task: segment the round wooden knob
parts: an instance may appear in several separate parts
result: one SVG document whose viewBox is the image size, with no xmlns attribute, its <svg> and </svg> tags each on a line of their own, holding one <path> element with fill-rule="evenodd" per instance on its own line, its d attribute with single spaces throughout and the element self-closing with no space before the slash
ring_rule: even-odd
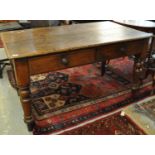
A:
<svg viewBox="0 0 155 155">
<path fill-rule="evenodd" d="M 125 51 L 126 53 L 126 48 L 125 47 L 121 47 L 120 50 L 120 51 L 124 53 Z"/>
<path fill-rule="evenodd" d="M 62 60 L 61 60 L 64 65 L 68 65 L 68 63 L 69 63 L 67 58 L 65 57 L 63 57 Z"/>
</svg>

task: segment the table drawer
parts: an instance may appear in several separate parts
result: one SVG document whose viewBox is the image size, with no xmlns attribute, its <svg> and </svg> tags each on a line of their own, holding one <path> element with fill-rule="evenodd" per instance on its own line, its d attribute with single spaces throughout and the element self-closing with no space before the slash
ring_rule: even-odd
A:
<svg viewBox="0 0 155 155">
<path fill-rule="evenodd" d="M 30 74 L 32 75 L 46 72 L 58 70 L 67 68 L 76 66 L 83 65 L 95 62 L 95 49 L 86 49 L 82 50 L 77 50 L 69 53 L 65 53 L 52 55 L 48 55 L 31 58 L 30 57 L 29 62 Z"/>
<path fill-rule="evenodd" d="M 132 55 L 142 53 L 147 51 L 147 47 L 148 47 L 146 43 L 146 40 L 142 39 L 144 40 L 132 41 L 131 41 L 119 43 L 108 45 L 104 45 L 103 47 L 99 47 L 98 49 L 97 56 L 97 60 L 99 61 L 105 59 L 109 59 L 118 58 L 120 57 Z"/>
</svg>

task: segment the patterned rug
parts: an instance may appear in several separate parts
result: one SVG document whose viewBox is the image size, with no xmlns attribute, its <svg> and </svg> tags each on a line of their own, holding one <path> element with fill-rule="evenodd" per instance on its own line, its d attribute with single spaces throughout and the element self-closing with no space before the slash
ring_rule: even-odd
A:
<svg viewBox="0 0 155 155">
<path fill-rule="evenodd" d="M 92 64 L 84 66 L 67 69 L 56 72 L 52 72 L 47 74 L 42 74 L 35 76 L 31 77 L 31 89 L 33 102 L 32 105 L 33 116 L 35 121 L 34 134 L 49 134 L 58 132 L 75 126 L 81 123 L 86 122 L 97 117 L 111 113 L 116 110 L 120 109 L 134 102 L 142 99 L 150 95 L 152 88 L 151 83 L 149 78 L 145 80 L 143 85 L 140 88 L 137 94 L 133 98 L 132 89 L 131 91 L 132 83 L 132 75 L 133 61 L 127 58 L 121 58 L 116 60 L 112 60 L 107 68 L 104 76 L 101 76 L 100 69 L 100 64 Z"/>
<path fill-rule="evenodd" d="M 99 119 L 81 126 L 65 132 L 61 133 L 61 135 L 143 135 L 145 134 L 142 129 L 141 129 L 128 118 L 124 116 L 121 116 L 120 113 L 117 113 L 110 116 Z"/>
<path fill-rule="evenodd" d="M 101 76 L 100 69 L 95 65 L 87 65 L 85 66 L 72 68 L 55 72 L 31 77 L 32 82 L 31 83 L 31 87 L 32 97 L 34 102 L 33 106 L 37 112 L 38 116 L 38 117 L 43 115 L 48 114 L 51 112 L 56 112 L 61 109 L 69 108 L 75 106 L 81 107 L 88 102 L 93 101 L 112 95 L 118 95 L 118 92 L 126 91 L 127 89 L 131 88 L 132 84 L 129 79 L 125 76 L 127 74 L 128 77 L 133 74 L 128 72 L 122 76 L 120 76 L 119 71 L 115 70 L 115 73 L 113 70 L 116 68 L 110 68 L 110 67 L 106 70 L 106 74 L 105 76 Z M 41 104 L 44 103 L 46 104 Z"/>
</svg>

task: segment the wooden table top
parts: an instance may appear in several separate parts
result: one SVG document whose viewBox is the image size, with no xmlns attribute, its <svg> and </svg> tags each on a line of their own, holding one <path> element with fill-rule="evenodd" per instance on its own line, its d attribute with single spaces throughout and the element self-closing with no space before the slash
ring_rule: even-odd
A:
<svg viewBox="0 0 155 155">
<path fill-rule="evenodd" d="M 50 53 L 56 53 L 78 49 L 93 47 L 108 44 L 124 41 L 127 41 L 140 39 L 147 38 L 152 36 L 152 34 L 147 33 L 138 31 L 112 22 L 97 22 L 95 23 L 77 24 L 53 27 L 39 28 L 23 30 L 5 32 L 1 33 L 1 37 L 8 57 L 10 59 L 18 58 L 29 57 L 47 54 Z"/>
<path fill-rule="evenodd" d="M 139 27 L 148 28 L 155 28 L 155 22 L 148 21 L 144 20 L 114 20 L 114 22 L 115 22 L 126 25 L 131 26 Z"/>
</svg>

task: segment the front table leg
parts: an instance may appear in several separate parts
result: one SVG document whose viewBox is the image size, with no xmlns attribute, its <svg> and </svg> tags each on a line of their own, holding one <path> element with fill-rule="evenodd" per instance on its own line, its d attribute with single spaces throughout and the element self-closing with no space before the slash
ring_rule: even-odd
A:
<svg viewBox="0 0 155 155">
<path fill-rule="evenodd" d="M 33 127 L 33 121 L 31 111 L 31 105 L 30 90 L 29 85 L 30 87 L 30 77 L 28 63 L 27 59 L 18 59 L 13 61 L 14 70 L 17 84 L 18 92 L 20 97 L 20 101 L 21 101 L 24 113 L 24 120 L 27 125 L 29 131 L 32 131 Z"/>
</svg>

